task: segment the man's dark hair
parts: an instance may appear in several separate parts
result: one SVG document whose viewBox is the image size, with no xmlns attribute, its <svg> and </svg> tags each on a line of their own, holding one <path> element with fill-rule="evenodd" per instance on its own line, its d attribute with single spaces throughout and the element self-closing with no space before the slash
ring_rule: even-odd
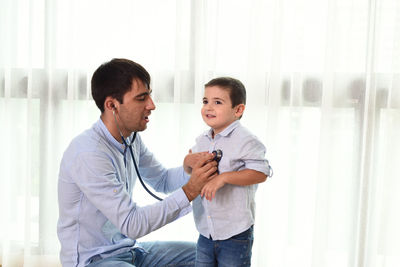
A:
<svg viewBox="0 0 400 267">
<path fill-rule="evenodd" d="M 229 91 L 229 95 L 232 103 L 232 108 L 240 104 L 246 104 L 246 90 L 243 84 L 239 80 L 229 77 L 218 77 L 220 78 L 215 78 L 205 84 L 205 87 L 216 86 L 220 87 Z"/>
<path fill-rule="evenodd" d="M 91 86 L 92 96 L 97 106 L 103 114 L 104 110 L 104 103 L 106 98 L 110 96 L 118 100 L 122 105 L 123 99 L 123 95 L 131 89 L 133 79 L 141 80 L 147 88 L 150 88 L 150 74 L 139 64 L 127 59 L 119 59 L 117 58 L 103 64 L 97 68 L 92 77 Z"/>
</svg>

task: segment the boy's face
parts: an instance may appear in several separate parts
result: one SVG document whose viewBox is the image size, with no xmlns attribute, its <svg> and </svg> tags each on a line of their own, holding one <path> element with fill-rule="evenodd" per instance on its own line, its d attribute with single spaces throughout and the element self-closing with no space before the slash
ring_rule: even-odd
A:
<svg viewBox="0 0 400 267">
<path fill-rule="evenodd" d="M 233 122 L 239 118 L 243 113 L 245 105 L 241 104 L 237 105 L 238 106 L 232 108 L 232 103 L 227 89 L 223 89 L 217 86 L 211 86 L 205 88 L 203 100 L 203 106 L 201 110 L 202 117 L 205 123 L 213 129 L 215 135 L 222 131 Z"/>
</svg>

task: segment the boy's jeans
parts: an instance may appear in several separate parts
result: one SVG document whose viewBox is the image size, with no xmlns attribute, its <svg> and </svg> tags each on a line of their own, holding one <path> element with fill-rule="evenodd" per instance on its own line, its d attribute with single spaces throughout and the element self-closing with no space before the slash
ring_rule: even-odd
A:
<svg viewBox="0 0 400 267">
<path fill-rule="evenodd" d="M 226 240 L 212 240 L 200 235 L 197 243 L 196 260 L 196 267 L 211 267 L 215 266 L 222 267 L 249 266 L 251 265 L 252 246 L 254 237 L 253 230 L 253 225 L 247 230 Z"/>
<path fill-rule="evenodd" d="M 122 267 L 133 267 L 131 266 L 140 267 L 166 267 L 166 266 L 170 267 L 177 266 L 182 267 L 191 266 L 191 267 L 195 265 L 195 244 L 190 242 L 168 241 L 157 241 L 153 242 L 146 242 L 140 243 L 141 249 L 139 248 L 107 258 L 97 260 L 88 265 L 88 267 L 107 267 L 111 266 Z"/>
</svg>

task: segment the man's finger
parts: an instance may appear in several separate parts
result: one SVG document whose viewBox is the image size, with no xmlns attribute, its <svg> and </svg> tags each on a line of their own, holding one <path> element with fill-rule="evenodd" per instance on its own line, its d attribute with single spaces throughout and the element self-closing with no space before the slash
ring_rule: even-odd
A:
<svg viewBox="0 0 400 267">
<path fill-rule="evenodd" d="M 217 171 L 217 163 L 214 161 L 210 161 L 212 162 L 209 162 L 202 167 L 201 168 L 203 172 L 204 172 L 207 177 L 211 176 L 213 173 Z"/>
<path fill-rule="evenodd" d="M 212 156 L 212 154 L 208 153 L 203 153 L 205 154 L 200 154 L 199 158 L 198 156 L 198 160 L 194 166 L 198 168 L 203 166 Z"/>
<path fill-rule="evenodd" d="M 213 179 L 219 175 L 216 171 L 215 169 L 215 171 L 212 175 L 208 177 L 208 181 L 212 180 Z"/>
</svg>

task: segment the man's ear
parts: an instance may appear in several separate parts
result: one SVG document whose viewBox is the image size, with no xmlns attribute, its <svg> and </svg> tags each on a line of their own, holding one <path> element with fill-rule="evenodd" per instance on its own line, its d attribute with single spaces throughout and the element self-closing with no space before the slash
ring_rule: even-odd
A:
<svg viewBox="0 0 400 267">
<path fill-rule="evenodd" d="M 245 108 L 245 105 L 243 104 L 238 104 L 235 108 L 235 116 L 238 118 L 242 116 L 244 112 Z"/>
<path fill-rule="evenodd" d="M 105 110 L 109 110 L 113 111 L 114 110 L 118 110 L 118 101 L 114 98 L 110 97 L 112 96 L 107 96 L 105 100 L 104 105 Z"/>
</svg>

